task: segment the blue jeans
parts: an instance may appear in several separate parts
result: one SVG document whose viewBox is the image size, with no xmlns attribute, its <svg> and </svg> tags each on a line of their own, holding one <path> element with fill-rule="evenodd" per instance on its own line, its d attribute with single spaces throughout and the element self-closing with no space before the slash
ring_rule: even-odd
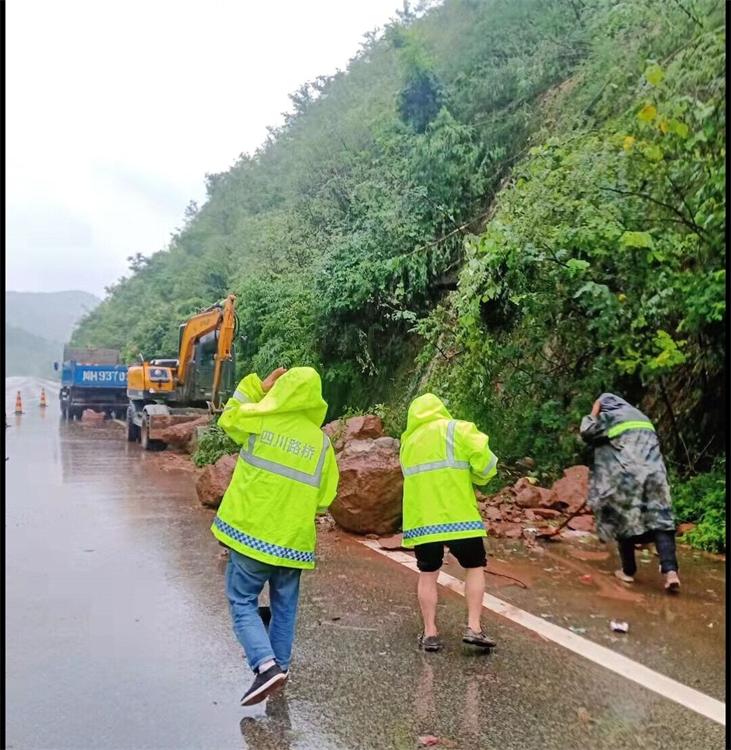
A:
<svg viewBox="0 0 731 750">
<path fill-rule="evenodd" d="M 273 659 L 284 672 L 289 669 L 295 630 L 301 570 L 264 563 L 230 549 L 226 573 L 226 593 L 229 600 L 234 632 L 244 650 L 247 661 L 252 670 L 256 671 L 261 664 Z M 268 633 L 258 611 L 258 599 L 267 580 L 269 584 L 271 618 Z"/>
</svg>

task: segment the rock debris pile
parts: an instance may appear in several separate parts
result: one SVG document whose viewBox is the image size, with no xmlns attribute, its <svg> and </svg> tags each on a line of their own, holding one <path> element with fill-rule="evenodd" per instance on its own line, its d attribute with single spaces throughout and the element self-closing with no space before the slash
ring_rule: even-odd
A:
<svg viewBox="0 0 731 750">
<path fill-rule="evenodd" d="M 532 478 L 524 477 L 493 495 L 485 495 L 477 491 L 478 506 L 489 535 L 499 538 L 533 538 L 537 534 L 550 531 L 572 514 L 580 510 L 579 514 L 568 522 L 567 528 L 575 532 L 594 532 L 594 520 L 590 510 L 584 504 L 587 496 L 589 471 L 587 466 L 577 465 L 564 470 L 564 476 L 555 482 L 550 489 L 538 486 Z"/>
</svg>

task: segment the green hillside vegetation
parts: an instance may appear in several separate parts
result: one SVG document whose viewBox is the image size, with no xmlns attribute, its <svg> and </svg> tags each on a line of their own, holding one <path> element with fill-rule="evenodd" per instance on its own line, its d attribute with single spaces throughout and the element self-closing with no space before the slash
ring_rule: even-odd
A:
<svg viewBox="0 0 731 750">
<path fill-rule="evenodd" d="M 59 375 L 53 369 L 53 362 L 61 359 L 64 345 L 70 338 L 76 323 L 99 304 L 100 300 L 92 294 L 77 290 L 48 293 L 6 291 L 5 297 L 5 371 L 7 376 L 20 375 L 57 379 Z"/>
<path fill-rule="evenodd" d="M 641 406 L 656 422 L 679 493 L 694 476 L 723 476 L 716 460 L 724 448 L 725 212 L 725 8 L 719 0 L 449 0 L 430 9 L 406 10 L 379 35 L 369 35 L 346 71 L 307 83 L 292 95 L 292 111 L 254 155 L 244 155 L 225 173 L 207 176 L 207 201 L 186 211 L 185 224 L 159 254 L 131 258 L 131 274 L 111 287 L 107 299 L 79 326 L 76 343 L 121 347 L 127 356 L 175 353 L 177 322 L 231 291 L 237 294 L 243 339 L 238 346 L 238 372 L 267 372 L 277 365 L 312 364 L 322 372 L 331 416 L 379 407 L 394 434 L 403 428 L 407 403 L 428 388 L 444 396 L 455 413 L 484 426 L 505 465 L 527 454 L 537 460 L 541 480 L 582 458 L 576 425 L 601 390 L 615 391 Z M 684 518 L 704 519 L 706 493 L 686 492 Z M 707 549 L 726 544 L 716 515 Z"/>
</svg>

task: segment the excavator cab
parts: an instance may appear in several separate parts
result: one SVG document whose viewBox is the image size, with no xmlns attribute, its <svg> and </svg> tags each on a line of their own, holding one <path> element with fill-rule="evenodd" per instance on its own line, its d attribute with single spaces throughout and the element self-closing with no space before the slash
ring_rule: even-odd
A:
<svg viewBox="0 0 731 750">
<path fill-rule="evenodd" d="M 219 345 L 220 331 L 217 329 L 201 337 L 194 346 L 192 358 L 188 361 L 186 379 L 183 389 L 183 399 L 187 402 L 207 403 L 214 400 L 213 386 L 215 381 L 216 363 L 219 352 Z M 218 389 L 219 403 L 225 402 L 233 392 L 234 388 L 235 351 L 232 344 L 230 350 L 230 357 L 222 362 Z"/>
</svg>

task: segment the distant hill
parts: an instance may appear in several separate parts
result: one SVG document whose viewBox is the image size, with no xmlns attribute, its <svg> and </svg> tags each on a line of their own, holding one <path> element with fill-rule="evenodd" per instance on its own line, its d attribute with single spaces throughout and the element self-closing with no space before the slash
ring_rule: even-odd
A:
<svg viewBox="0 0 731 750">
<path fill-rule="evenodd" d="M 50 341 L 33 335 L 23 329 L 6 325 L 5 355 L 6 359 L 5 372 L 6 376 L 20 375 L 41 377 L 54 380 L 57 376 L 52 367 L 52 363 L 60 360 L 63 350 L 63 343 Z"/>
<path fill-rule="evenodd" d="M 88 312 L 94 309 L 102 301 L 92 294 L 82 291 L 68 291 L 47 293 L 6 291 L 5 300 L 6 325 L 20 328 L 40 337 L 53 341 L 67 342 L 77 322 Z"/>
<path fill-rule="evenodd" d="M 92 294 L 82 291 L 68 291 L 49 293 L 7 291 L 5 295 L 6 335 L 5 353 L 6 361 L 5 375 L 31 375 L 50 378 L 55 376 L 52 366 L 53 362 L 61 358 L 64 344 L 68 341 L 75 326 L 84 315 L 95 308 L 102 301 Z"/>
</svg>

